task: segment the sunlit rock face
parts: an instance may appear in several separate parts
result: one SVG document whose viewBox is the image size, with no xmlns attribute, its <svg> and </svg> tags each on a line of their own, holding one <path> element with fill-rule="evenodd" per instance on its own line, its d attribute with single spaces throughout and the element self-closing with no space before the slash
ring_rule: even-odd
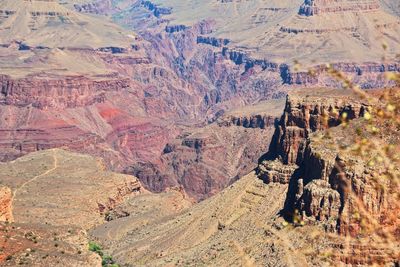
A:
<svg viewBox="0 0 400 267">
<path fill-rule="evenodd" d="M 378 10 L 380 7 L 379 1 L 375 0 L 363 0 L 355 1 L 343 0 L 339 1 L 335 0 L 306 0 L 300 8 L 299 13 L 301 15 L 310 16 L 322 14 L 327 13 L 352 12 L 367 11 Z"/>
</svg>

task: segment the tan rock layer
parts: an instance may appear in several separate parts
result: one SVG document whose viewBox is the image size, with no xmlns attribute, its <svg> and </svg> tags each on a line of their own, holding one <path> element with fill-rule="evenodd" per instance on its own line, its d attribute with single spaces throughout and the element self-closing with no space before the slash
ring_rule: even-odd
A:
<svg viewBox="0 0 400 267">
<path fill-rule="evenodd" d="M 12 205 L 12 193 L 10 188 L 4 186 L 0 186 L 0 222 L 13 222 Z"/>
<path fill-rule="evenodd" d="M 380 6 L 379 2 L 375 0 L 360 0 L 356 1 L 342 0 L 306 0 L 300 8 L 299 13 L 301 15 L 309 16 L 318 15 L 326 13 L 352 12 L 379 10 Z"/>
</svg>

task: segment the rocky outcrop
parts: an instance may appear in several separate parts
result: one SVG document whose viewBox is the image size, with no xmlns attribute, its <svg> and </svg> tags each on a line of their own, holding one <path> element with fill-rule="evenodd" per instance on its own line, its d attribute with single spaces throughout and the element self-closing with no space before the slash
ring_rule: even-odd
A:
<svg viewBox="0 0 400 267">
<path fill-rule="evenodd" d="M 168 25 L 167 27 L 166 25 L 165 31 L 168 33 L 174 33 L 186 30 L 188 28 L 184 25 Z"/>
<path fill-rule="evenodd" d="M 12 194 L 11 189 L 5 186 L 0 185 L 0 222 L 13 222 L 12 205 Z"/>
<path fill-rule="evenodd" d="M 396 62 L 386 63 L 384 64 L 369 62 L 363 63 L 335 63 L 331 65 L 331 68 L 339 72 L 343 72 L 353 79 L 362 89 L 381 88 L 387 86 L 393 86 L 394 84 L 387 81 L 384 75 L 385 72 L 400 72 L 400 65 Z M 328 75 L 328 69 L 326 65 L 317 65 L 312 68 L 313 72 L 295 71 L 288 64 L 281 64 L 279 67 L 279 72 L 283 83 L 290 85 L 300 85 L 317 86 L 323 83 L 334 86 L 338 86 L 337 82 Z M 289 28 L 281 28 L 281 31 L 292 33 L 299 33 L 306 32 L 309 30 Z M 321 33 L 326 30 L 317 29 L 310 32 L 317 32 Z M 340 31 L 345 30 L 354 30 L 352 29 L 340 29 Z"/>
<path fill-rule="evenodd" d="M 268 157 L 275 158 L 275 161 L 263 161 L 258 168 L 259 177 L 268 183 L 275 182 L 291 184 L 292 189 L 288 199 L 287 207 L 293 211 L 296 207 L 305 212 L 307 216 L 311 216 L 320 220 L 327 220 L 326 214 L 333 214 L 333 210 L 337 210 L 337 195 L 332 192 L 328 192 L 329 187 L 328 183 L 330 174 L 335 165 L 335 157 L 322 157 L 319 153 L 312 149 L 312 144 L 307 140 L 313 132 L 322 131 L 337 126 L 342 122 L 362 116 L 366 109 L 366 105 L 354 99 L 355 95 L 324 89 L 319 88 L 320 92 L 309 90 L 303 93 L 295 92 L 288 95 L 284 113 L 276 129 Z M 323 196 L 323 192 L 329 193 L 326 200 Z M 319 178 L 322 182 L 310 183 Z M 328 207 L 324 206 L 328 203 L 333 203 Z"/>
<path fill-rule="evenodd" d="M 268 127 L 274 126 L 276 119 L 276 117 L 268 115 L 258 114 L 254 114 L 250 115 L 242 115 L 244 116 L 236 115 L 229 115 L 225 116 L 219 120 L 218 119 L 218 124 L 221 126 L 229 127 L 230 126 L 240 126 L 246 128 L 259 128 L 264 129 Z"/>
<path fill-rule="evenodd" d="M 11 129 L 0 129 L 0 161 L 9 161 L 32 152 L 66 146 L 72 150 L 79 151 L 83 151 L 94 144 L 104 141 L 97 135 L 85 132 L 75 126 L 64 124 L 52 125 L 52 122 L 48 122 L 48 129 L 39 128 Z"/>
<path fill-rule="evenodd" d="M 353 99 L 356 95 L 347 93 L 342 90 L 337 90 L 315 89 L 322 91 L 313 95 L 313 91 L 309 90 L 310 94 L 307 94 L 307 89 L 304 94 L 299 94 L 293 93 L 288 95 L 287 101 L 284 113 L 275 132 L 276 144 L 272 144 L 270 153 L 274 153 L 276 156 L 280 156 L 285 164 L 298 164 L 304 159 L 305 146 L 305 142 L 309 135 L 313 132 L 324 130 L 338 125 L 345 120 L 349 120 L 362 117 L 368 106 L 361 101 Z"/>
<path fill-rule="evenodd" d="M 337 223 L 336 219 L 339 218 L 339 214 L 341 206 L 341 198 L 339 192 L 333 189 L 330 184 L 326 180 L 320 179 L 313 180 L 304 186 L 302 179 L 298 179 L 298 187 L 297 196 L 302 198 L 300 205 L 300 211 L 304 212 L 304 215 L 310 218 L 314 218 L 318 221 L 322 221 L 325 222 L 325 226 L 328 231 L 332 232 L 336 231 Z"/>
<path fill-rule="evenodd" d="M 202 137 L 192 138 L 188 137 L 190 138 L 186 138 L 182 141 L 182 145 L 186 146 L 190 148 L 199 149 L 203 149 L 211 143 L 209 142 L 212 142 L 210 137 L 200 138 Z"/>
<path fill-rule="evenodd" d="M 150 11 L 152 12 L 155 17 L 159 17 L 163 15 L 166 15 L 171 14 L 171 8 L 166 7 L 162 7 L 158 6 L 152 2 L 150 1 L 141 1 L 141 4 Z"/>
<path fill-rule="evenodd" d="M 279 64 L 272 62 L 269 61 L 265 59 L 255 59 L 250 57 L 243 51 L 232 49 L 227 47 L 223 47 L 221 52 L 221 56 L 226 59 L 228 59 L 234 62 L 235 64 L 240 65 L 245 65 L 247 69 L 251 68 L 255 66 L 260 66 L 263 70 L 267 70 L 275 72 L 279 72 Z"/>
<path fill-rule="evenodd" d="M 100 213 L 104 215 L 107 221 L 113 218 L 123 217 L 120 213 L 116 214 L 112 212 L 118 207 L 116 206 L 118 206 L 124 202 L 127 197 L 133 196 L 139 194 L 144 190 L 138 180 L 134 181 L 131 181 L 127 182 L 126 181 L 124 185 L 120 186 L 115 190 L 117 191 L 114 196 L 109 196 L 108 201 L 104 203 L 98 203 L 98 209 Z M 126 214 L 127 217 L 130 214 Z"/>
<path fill-rule="evenodd" d="M 219 38 L 204 36 L 198 36 L 197 39 L 197 43 L 200 44 L 206 44 L 211 45 L 215 47 L 222 47 L 228 45 L 230 41 L 228 40 L 230 39 Z"/>
<path fill-rule="evenodd" d="M 339 0 L 341 1 L 333 0 L 306 0 L 300 8 L 299 13 L 300 15 L 309 16 L 318 15 L 326 13 L 354 12 L 378 10 L 380 7 L 379 1 L 373 0 L 363 0 L 359 1 Z"/>
<path fill-rule="evenodd" d="M 103 52 L 109 52 L 113 54 L 120 54 L 127 53 L 129 49 L 121 47 L 117 47 L 109 46 L 111 47 L 106 47 L 98 48 L 98 51 Z"/>
<path fill-rule="evenodd" d="M 295 172 L 298 167 L 297 165 L 286 165 L 282 163 L 283 162 L 277 159 L 278 160 L 270 161 L 265 161 L 261 162 L 257 168 L 257 173 L 258 177 L 268 184 L 270 183 L 274 183 L 289 184 L 290 181 Z"/>
<path fill-rule="evenodd" d="M 356 145 L 372 139 L 377 147 L 387 147 L 390 143 L 395 154 L 399 149 L 399 133 L 397 127 L 379 122 L 373 124 L 379 137 L 365 129 L 370 126 L 362 116 L 369 108 L 363 99 L 353 94 L 323 89 L 316 89 L 298 93 L 289 93 L 285 111 L 275 133 L 270 152 L 264 157 L 270 160 L 261 160 L 257 170 L 257 176 L 266 183 L 279 183 L 288 184 L 288 191 L 283 211 L 284 215 L 296 224 L 315 224 L 323 227 L 327 232 L 335 232 L 351 240 L 339 244 L 332 256 L 337 261 L 355 265 L 370 265 L 375 264 L 384 265 L 398 263 L 398 250 L 382 243 L 381 239 L 399 238 L 398 225 L 400 218 L 397 214 L 400 210 L 397 193 L 400 189 L 395 177 L 399 177 L 400 169 L 395 162 L 388 172 L 387 165 L 375 161 L 377 150 L 359 153 Z"/>
<path fill-rule="evenodd" d="M 79 12 L 87 13 L 100 14 L 107 14 L 112 10 L 114 10 L 114 8 L 111 0 L 102 0 L 98 1 L 95 1 L 86 3 L 78 4 L 74 4 L 74 8 Z"/>
<path fill-rule="evenodd" d="M 299 210 L 305 221 L 316 220 L 322 223 L 328 231 L 333 231 L 352 236 L 363 236 L 371 229 L 380 228 L 395 236 L 399 234 L 395 230 L 398 219 L 391 214 L 398 211 L 399 207 L 396 201 L 396 192 L 400 189 L 393 180 L 384 177 L 385 165 L 372 165 L 368 163 L 369 157 L 361 156 L 351 152 L 343 151 L 334 144 L 349 145 L 355 142 L 354 130 L 348 129 L 332 128 L 332 139 L 321 142 L 319 136 L 312 135 L 307 143 L 307 152 L 300 166 L 298 179 L 293 177 L 292 207 Z M 355 120 L 350 123 L 351 127 L 362 127 L 362 120 Z M 400 173 L 399 168 L 393 170 L 394 175 Z M 378 185 L 375 179 L 381 177 Z M 390 135 L 396 135 L 392 131 Z"/>
</svg>

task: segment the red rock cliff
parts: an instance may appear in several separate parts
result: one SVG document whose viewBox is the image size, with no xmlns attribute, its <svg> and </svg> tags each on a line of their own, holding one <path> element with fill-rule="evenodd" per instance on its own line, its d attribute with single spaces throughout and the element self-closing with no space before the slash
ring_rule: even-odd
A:
<svg viewBox="0 0 400 267">
<path fill-rule="evenodd" d="M 35 107 L 42 108 L 54 107 L 61 108 L 67 108 L 84 106 L 96 103 L 103 102 L 105 98 L 104 91 L 113 91 L 122 90 L 129 87 L 129 79 L 113 79 L 96 81 L 80 76 L 74 76 L 58 78 L 51 78 L 29 77 L 18 79 L 14 79 L 5 75 L 0 75 L 0 87 L 1 89 L 0 102 L 11 105 L 22 106 L 26 106 L 31 104 Z"/>
</svg>

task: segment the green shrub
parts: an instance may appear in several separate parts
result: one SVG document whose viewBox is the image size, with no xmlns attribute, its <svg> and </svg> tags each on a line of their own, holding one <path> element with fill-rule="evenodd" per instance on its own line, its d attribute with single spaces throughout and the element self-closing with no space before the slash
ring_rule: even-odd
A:
<svg viewBox="0 0 400 267">
<path fill-rule="evenodd" d="M 120 267 L 119 265 L 115 263 L 115 262 L 112 258 L 112 256 L 107 255 L 103 253 L 101 246 L 92 241 L 90 242 L 89 243 L 89 251 L 95 252 L 97 254 L 102 257 L 102 266 L 105 267 Z"/>
<path fill-rule="evenodd" d="M 90 243 L 89 241 L 89 251 L 95 252 L 97 253 L 103 249 L 99 246 L 101 245 L 96 244 L 96 243 L 91 241 Z"/>
</svg>

